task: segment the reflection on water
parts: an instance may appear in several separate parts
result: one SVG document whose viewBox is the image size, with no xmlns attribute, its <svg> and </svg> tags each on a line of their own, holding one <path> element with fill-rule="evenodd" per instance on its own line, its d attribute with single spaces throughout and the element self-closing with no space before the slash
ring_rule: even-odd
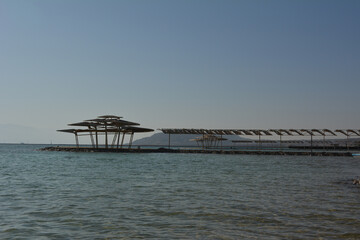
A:
<svg viewBox="0 0 360 240">
<path fill-rule="evenodd" d="M 352 184 L 352 179 L 360 175 L 359 158 L 268 156 L 182 154 L 138 154 L 41 152 L 32 151 L 41 146 L 25 145 L 0 145 L 0 238 L 65 239 L 150 239 L 283 239 L 310 239 L 314 238 L 333 239 L 360 239 L 360 187 Z"/>
</svg>

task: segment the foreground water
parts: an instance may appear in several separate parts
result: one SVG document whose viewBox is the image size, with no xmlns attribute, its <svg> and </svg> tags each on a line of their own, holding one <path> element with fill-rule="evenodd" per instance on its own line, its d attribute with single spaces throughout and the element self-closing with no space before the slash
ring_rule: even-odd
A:
<svg viewBox="0 0 360 240">
<path fill-rule="evenodd" d="M 0 239 L 360 239 L 360 187 L 352 184 L 351 179 L 360 175 L 360 158 L 271 156 L 177 154 L 137 154 L 45 152 L 34 151 L 43 146 L 31 145 L 5 145 L 0 145 Z"/>
</svg>

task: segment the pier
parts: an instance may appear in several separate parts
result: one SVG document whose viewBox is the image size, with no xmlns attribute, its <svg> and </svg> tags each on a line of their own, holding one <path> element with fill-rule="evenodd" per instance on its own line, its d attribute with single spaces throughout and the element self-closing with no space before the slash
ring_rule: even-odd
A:
<svg viewBox="0 0 360 240">
<path fill-rule="evenodd" d="M 322 151 L 315 152 L 305 151 L 281 151 L 273 150 L 275 151 L 265 150 L 260 151 L 254 150 L 236 150 L 230 149 L 226 150 L 212 149 L 190 149 L 186 148 L 182 149 L 156 148 L 102 148 L 82 147 L 60 146 L 54 147 L 47 147 L 40 150 L 43 151 L 58 151 L 69 152 L 102 153 L 106 152 L 111 153 L 167 153 L 200 154 L 215 154 L 238 155 L 277 155 L 300 156 L 343 156 L 350 157 L 354 155 L 350 152 L 334 152 L 330 151 L 326 152 Z"/>
<path fill-rule="evenodd" d="M 266 155 L 331 156 L 353 156 L 351 150 L 358 150 L 360 145 L 357 141 L 358 146 L 349 146 L 349 137 L 360 137 L 360 130 L 350 129 L 338 129 L 334 130 L 326 129 L 206 129 L 164 128 L 158 129 L 163 133 L 168 135 L 168 143 L 166 147 L 154 147 L 132 146 L 133 138 L 135 133 L 142 133 L 155 131 L 153 129 L 147 128 L 139 127 L 139 123 L 123 120 L 122 117 L 111 115 L 104 115 L 96 118 L 75 123 L 67 124 L 70 126 L 82 127 L 81 128 L 57 130 L 60 132 L 70 133 L 74 134 L 76 146 L 66 146 L 48 147 L 41 150 L 48 151 L 87 152 L 105 152 L 128 153 L 192 153 L 215 154 L 237 154 Z M 171 134 L 194 134 L 199 136 L 192 140 L 198 144 L 198 148 L 175 147 L 171 146 Z M 232 140 L 233 144 L 241 143 L 252 144 L 254 148 L 226 147 L 222 145 L 226 135 L 249 136 L 254 136 L 257 140 L 246 139 L 242 140 Z M 340 135 L 346 137 L 345 146 L 341 147 L 328 145 L 330 141 L 326 141 L 326 137 L 334 137 Z M 310 144 L 300 147 L 284 146 L 284 144 L 305 142 L 305 140 L 297 140 L 287 141 L 282 138 L 288 136 L 310 138 L 306 142 Z M 79 144 L 79 136 L 89 136 L 91 144 L 89 147 Z M 313 137 L 322 137 L 322 149 L 318 146 L 314 145 Z M 270 136 L 278 136 L 280 140 L 264 140 L 263 138 Z M 263 146 L 263 144 L 272 144 L 276 147 L 268 148 Z M 124 144 L 125 136 L 130 136 L 128 144 Z M 100 136 L 105 139 L 102 144 L 99 139 Z"/>
</svg>

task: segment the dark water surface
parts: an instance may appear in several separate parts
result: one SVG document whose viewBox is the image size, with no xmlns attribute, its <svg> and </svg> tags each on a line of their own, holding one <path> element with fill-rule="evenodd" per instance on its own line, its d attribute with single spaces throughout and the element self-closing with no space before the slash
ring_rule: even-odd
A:
<svg viewBox="0 0 360 240">
<path fill-rule="evenodd" d="M 262 156 L 239 155 L 157 154 L 81 153 L 33 151 L 43 146 L 31 145 L 5 145 L 0 145 L 0 239 L 360 239 L 360 187 L 353 185 L 351 179 L 360 176 L 360 158 L 342 157 Z"/>
</svg>

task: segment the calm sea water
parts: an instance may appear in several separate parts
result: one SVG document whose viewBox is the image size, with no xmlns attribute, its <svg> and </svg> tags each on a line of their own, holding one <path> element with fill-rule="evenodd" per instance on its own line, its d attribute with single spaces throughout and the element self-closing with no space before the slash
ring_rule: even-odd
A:
<svg viewBox="0 0 360 240">
<path fill-rule="evenodd" d="M 226 155 L 176 154 L 141 154 L 44 152 L 34 151 L 43 146 L 35 145 L 0 145 L 0 239 L 360 239 L 360 187 L 353 185 L 351 179 L 360 176 L 360 158 Z"/>
</svg>

